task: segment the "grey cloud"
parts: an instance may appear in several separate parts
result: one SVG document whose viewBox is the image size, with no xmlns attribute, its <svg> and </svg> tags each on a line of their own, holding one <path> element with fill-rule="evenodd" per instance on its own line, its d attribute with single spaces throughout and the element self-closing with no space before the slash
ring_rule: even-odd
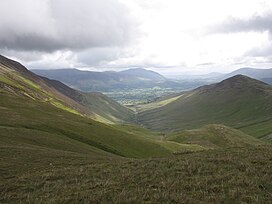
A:
<svg viewBox="0 0 272 204">
<path fill-rule="evenodd" d="M 129 10 L 117 0 L 53 0 L 0 0 L 0 6 L 1 10 L 0 15 L 0 48 L 5 49 L 10 49 L 22 51 L 34 51 L 49 52 L 66 49 L 75 50 L 79 50 L 97 47 L 122 46 L 127 44 L 136 32 L 134 21 L 130 16 Z"/>
<path fill-rule="evenodd" d="M 247 19 L 243 19 L 231 17 L 224 22 L 218 25 L 212 26 L 208 29 L 210 34 L 211 33 L 228 33 L 247 32 L 262 32 L 267 31 L 272 34 L 272 13 L 268 13 L 270 14 L 262 15 L 255 15 L 252 17 Z"/>
<path fill-rule="evenodd" d="M 257 47 L 255 48 L 250 50 L 244 54 L 244 56 L 257 57 L 272 57 L 272 44 L 269 44 L 263 47 Z"/>
<path fill-rule="evenodd" d="M 215 65 L 215 63 L 211 62 L 205 62 L 207 63 L 202 63 L 195 65 L 198 66 L 208 66 Z"/>
<path fill-rule="evenodd" d="M 95 48 L 89 49 L 76 53 L 78 62 L 82 63 L 83 66 L 102 66 L 106 64 L 107 64 L 107 62 L 118 58 L 122 53 L 120 49 L 116 47 L 97 47 L 99 48 Z"/>
</svg>

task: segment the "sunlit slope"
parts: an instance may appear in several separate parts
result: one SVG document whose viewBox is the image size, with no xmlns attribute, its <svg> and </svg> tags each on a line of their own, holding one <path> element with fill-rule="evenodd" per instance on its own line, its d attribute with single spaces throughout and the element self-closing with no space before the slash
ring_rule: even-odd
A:
<svg viewBox="0 0 272 204">
<path fill-rule="evenodd" d="M 150 109 L 151 104 L 149 104 L 149 110 L 143 111 L 138 114 L 138 119 L 139 123 L 147 127 L 155 130 L 166 131 L 180 130 L 197 128 L 203 125 L 213 123 L 222 124 L 243 130 L 248 133 L 259 137 L 264 136 L 272 132 L 272 87 L 269 85 L 264 83 L 241 75 L 238 75 L 216 84 L 201 87 L 189 92 L 182 93 L 179 98 L 172 102 L 158 108 Z M 259 127 L 251 129 L 252 126 Z"/>
<path fill-rule="evenodd" d="M 79 92 L 57 81 L 38 76 L 27 70 L 24 66 L 17 62 L 4 57 L 0 55 L 0 87 L 1 89 L 18 96 L 23 96 L 35 100 L 49 103 L 59 108 L 76 114 L 87 116 L 99 121 L 109 123 L 122 123 L 126 121 L 130 121 L 133 117 L 133 112 L 124 107 L 112 100 L 102 94 L 88 93 Z"/>
<path fill-rule="evenodd" d="M 185 144 L 197 144 L 209 148 L 225 148 L 234 147 L 251 146 L 265 144 L 262 141 L 244 133 L 241 131 L 222 125 L 213 124 L 211 125 L 207 125 L 200 128 L 199 129 L 187 130 L 170 134 L 168 137 L 169 140 Z"/>
</svg>

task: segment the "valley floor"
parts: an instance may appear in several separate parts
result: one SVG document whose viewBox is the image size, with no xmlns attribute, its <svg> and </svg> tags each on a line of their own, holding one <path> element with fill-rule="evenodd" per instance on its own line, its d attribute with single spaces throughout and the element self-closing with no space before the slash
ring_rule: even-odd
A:
<svg viewBox="0 0 272 204">
<path fill-rule="evenodd" d="M 106 158 L 97 159 L 80 155 L 60 155 L 51 153 L 46 160 L 30 154 L 26 159 L 23 166 L 20 161 L 20 157 L 16 157 L 1 148 L 0 155 L 1 160 L 0 197 L 0 203 L 22 202 L 37 203 L 76 203 L 80 202 L 124 203 L 140 202 L 147 203 L 265 203 L 271 203 L 272 197 L 272 147 L 267 145 L 242 148 L 230 148 L 175 155 L 166 158 L 132 159 L 115 158 L 110 160 Z"/>
</svg>

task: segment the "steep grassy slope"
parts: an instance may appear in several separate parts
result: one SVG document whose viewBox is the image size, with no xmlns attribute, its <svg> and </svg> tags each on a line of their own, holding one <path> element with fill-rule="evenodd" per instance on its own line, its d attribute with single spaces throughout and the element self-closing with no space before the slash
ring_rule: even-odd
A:
<svg viewBox="0 0 272 204">
<path fill-rule="evenodd" d="M 142 107 L 143 111 L 138 114 L 138 118 L 139 122 L 149 128 L 157 130 L 167 131 L 188 129 L 197 128 L 203 125 L 213 123 L 222 124 L 243 130 L 248 133 L 258 137 L 264 136 L 272 132 L 272 87 L 269 85 L 259 81 L 240 75 L 239 75 L 215 84 L 201 87 L 192 91 L 183 93 L 172 102 L 157 108 L 156 103 L 152 109 L 152 104 L 148 104 L 149 108 Z M 257 129 L 251 129 L 252 126 L 260 127 Z"/>
<path fill-rule="evenodd" d="M 207 125 L 200 128 L 199 129 L 189 130 L 173 133 L 167 137 L 173 141 L 185 144 L 196 144 L 209 148 L 213 148 L 236 147 L 258 145 L 264 144 L 264 143 L 257 139 L 238 130 L 224 126 L 225 125 L 218 125 L 215 124 L 211 125 Z"/>
<path fill-rule="evenodd" d="M 15 151 L 5 155 L 1 153 L 0 203 L 124 203 L 271 203 L 272 181 L 272 146 L 257 146 L 259 147 L 233 148 L 221 150 L 213 150 L 194 153 L 177 155 L 170 158 L 135 160 L 93 161 L 87 157 L 64 156 L 52 162 L 52 153 L 47 157 L 40 159 L 32 159 L 33 154 L 28 155 L 24 161 L 14 155 L 19 152 Z M 1 147 L 0 152 L 4 152 Z"/>
<path fill-rule="evenodd" d="M 129 121 L 133 116 L 133 112 L 101 94 L 91 93 L 83 93 L 72 89 L 60 82 L 37 76 L 29 71 L 23 66 L 17 62 L 13 61 L 2 56 L 0 56 L 0 88 L 19 96 L 24 96 L 38 101 L 47 102 L 59 108 L 78 114 L 84 115 L 103 122 L 110 123 L 115 123 Z"/>
</svg>

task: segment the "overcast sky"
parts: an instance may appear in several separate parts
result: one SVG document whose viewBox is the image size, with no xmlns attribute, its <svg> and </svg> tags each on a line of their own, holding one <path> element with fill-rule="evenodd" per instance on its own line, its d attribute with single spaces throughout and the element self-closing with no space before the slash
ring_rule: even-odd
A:
<svg viewBox="0 0 272 204">
<path fill-rule="evenodd" d="M 266 0 L 161 0 L 0 0 L 0 53 L 19 61 L 31 69 L 78 68 L 103 71 L 108 70 L 119 70 L 134 67 L 140 67 L 154 70 L 164 74 L 175 73 L 190 73 L 201 74 L 211 72 L 228 72 L 241 67 L 272 68 L 272 0 Z"/>
</svg>

